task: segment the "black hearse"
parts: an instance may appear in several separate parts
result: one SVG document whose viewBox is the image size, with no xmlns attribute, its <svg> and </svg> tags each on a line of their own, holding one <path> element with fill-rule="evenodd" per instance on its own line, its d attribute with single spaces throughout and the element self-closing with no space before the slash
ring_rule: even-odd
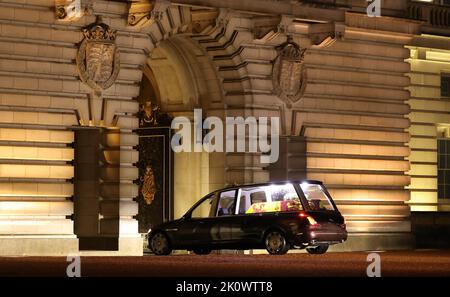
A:
<svg viewBox="0 0 450 297">
<path fill-rule="evenodd" d="M 344 218 L 338 210 L 330 195 L 322 183 L 318 181 L 305 180 L 236 186 L 229 187 L 210 193 L 199 201 L 180 219 L 164 223 L 150 230 L 148 238 L 150 250 L 157 255 L 169 255 L 173 249 L 191 250 L 198 254 L 209 254 L 212 250 L 221 249 L 255 249 L 264 248 L 271 254 L 278 255 L 285 254 L 290 248 L 305 249 L 312 254 L 324 254 L 330 245 L 341 243 L 347 239 L 347 233 Z"/>
</svg>

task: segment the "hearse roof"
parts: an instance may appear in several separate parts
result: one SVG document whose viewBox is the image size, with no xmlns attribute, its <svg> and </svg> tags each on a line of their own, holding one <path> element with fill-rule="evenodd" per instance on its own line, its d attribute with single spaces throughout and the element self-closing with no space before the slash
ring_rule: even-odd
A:
<svg viewBox="0 0 450 297">
<path fill-rule="evenodd" d="M 311 184 L 318 184 L 322 185 L 323 184 L 321 181 L 315 180 L 290 180 L 286 181 L 271 181 L 263 183 L 244 184 L 240 185 L 239 184 L 231 185 L 228 186 L 224 188 L 219 189 L 218 191 L 222 191 L 228 189 L 232 189 L 246 187 L 256 187 L 260 186 L 277 185 L 291 183 L 296 183 L 300 184 L 304 183 Z"/>
</svg>

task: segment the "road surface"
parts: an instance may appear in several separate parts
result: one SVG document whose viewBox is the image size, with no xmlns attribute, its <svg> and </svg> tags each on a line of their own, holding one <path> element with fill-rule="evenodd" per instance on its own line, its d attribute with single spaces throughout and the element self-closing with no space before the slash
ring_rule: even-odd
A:
<svg viewBox="0 0 450 297">
<path fill-rule="evenodd" d="M 366 261 L 369 253 L 363 252 L 351 252 L 347 253 L 328 253 L 324 255 L 312 255 L 300 253 L 292 253 L 282 256 L 259 255 L 213 254 L 207 256 L 187 255 L 128 257 L 81 257 L 81 276 L 139 276 L 162 277 L 168 276 L 185 277 L 286 277 L 321 276 L 335 276 L 339 277 L 348 276 L 365 277 L 367 268 L 370 263 Z M 450 251 L 400 251 L 398 252 L 381 252 L 381 276 L 431 276 L 450 277 Z M 0 276 L 66 276 L 66 269 L 69 263 L 65 257 L 0 257 Z"/>
</svg>

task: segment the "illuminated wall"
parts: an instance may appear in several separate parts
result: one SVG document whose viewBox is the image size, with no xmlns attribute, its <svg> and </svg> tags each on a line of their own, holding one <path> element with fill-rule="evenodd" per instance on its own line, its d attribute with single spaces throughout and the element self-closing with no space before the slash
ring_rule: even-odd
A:
<svg viewBox="0 0 450 297">
<path fill-rule="evenodd" d="M 411 198 L 407 188 L 410 184 L 409 169 L 409 132 L 410 122 L 407 116 L 410 111 L 408 104 L 410 94 L 406 89 L 411 83 L 406 75 L 411 70 L 408 63 L 409 51 L 403 46 L 410 43 L 418 32 L 418 23 L 403 20 L 370 18 L 363 14 L 346 13 L 345 24 L 338 28 L 341 37 L 331 46 L 322 48 L 312 46 L 309 24 L 294 22 L 287 25 L 283 34 L 271 33 L 257 40 L 252 33 L 252 22 L 238 14 L 229 16 L 226 29 L 222 36 L 219 29 L 215 31 L 228 46 L 219 46 L 217 40 L 206 36 L 200 40 L 218 67 L 220 75 L 223 79 L 224 100 L 228 107 L 227 115 L 277 116 L 281 118 L 282 134 L 286 136 L 305 135 L 307 144 L 307 178 L 324 181 L 345 217 L 350 234 L 349 241 L 337 249 L 394 249 L 411 247 L 410 207 L 405 203 Z M 308 49 L 305 57 L 308 84 L 304 96 L 290 106 L 272 92 L 272 64 L 277 55 L 276 47 L 286 41 L 286 35 L 291 35 L 296 43 Z M 268 180 L 267 172 L 254 155 L 226 154 L 226 183 L 263 181 Z M 294 164 L 295 151 L 289 163 Z"/>
<path fill-rule="evenodd" d="M 64 251 L 77 249 L 75 236 L 73 234 L 73 222 L 65 217 L 73 214 L 73 204 L 71 200 L 73 193 L 73 186 L 70 181 L 73 176 L 73 168 L 70 163 L 73 159 L 73 149 L 68 147 L 73 140 L 73 132 L 64 130 L 62 122 L 55 121 L 51 123 L 53 129 L 45 130 L 50 123 L 43 120 L 37 122 L 40 113 L 32 112 L 21 112 L 21 117 L 13 118 L 3 115 L 3 126 L 0 130 L 1 151 L 0 180 L 0 249 L 1 254 L 17 254 L 26 253 L 33 248 L 36 253 L 53 254 Z M 53 246 L 40 245 L 39 237 L 52 240 Z M 14 98 L 14 96 L 3 94 L 2 98 Z"/>
<path fill-rule="evenodd" d="M 447 98 L 441 98 L 440 85 L 441 72 L 450 72 L 450 38 L 427 35 L 422 35 L 415 38 L 412 46 L 408 47 L 410 54 L 408 61 L 412 67 L 409 75 L 412 85 L 408 88 L 411 92 L 411 97 L 408 102 L 412 108 L 409 117 L 411 121 L 410 133 L 411 137 L 409 145 L 411 149 L 410 161 L 411 165 L 411 184 L 409 188 L 411 192 L 411 199 L 409 203 L 413 211 L 445 211 L 450 209 L 450 204 L 448 200 L 438 199 L 437 186 L 437 137 L 449 138 L 448 129 L 450 122 L 450 106 Z"/>
<path fill-rule="evenodd" d="M 388 19 L 376 21 L 365 16 L 347 13 L 346 17 L 344 37 L 326 49 L 310 50 L 306 57 L 308 68 L 308 86 L 304 97 L 296 109 L 297 129 L 303 129 L 307 142 L 307 178 L 321 180 L 327 185 L 346 221 L 350 235 L 349 241 L 339 248 L 400 248 L 410 246 L 410 208 L 405 202 L 409 200 L 409 193 L 406 188 L 410 183 L 408 158 L 410 153 L 408 145 L 410 137 L 408 133 L 410 122 L 406 117 L 409 112 L 408 100 L 410 93 L 404 89 L 409 85 L 409 79 L 405 75 L 409 70 L 409 65 L 404 60 L 409 56 L 409 51 L 403 47 L 410 42 L 417 29 L 416 25 Z"/>
<path fill-rule="evenodd" d="M 143 36 L 130 33 L 122 20 L 127 11 L 126 3 L 112 3 L 105 1 L 95 1 L 92 11 L 106 15 L 104 21 L 118 30 L 117 44 L 121 53 L 122 68 L 117 81 L 105 94 L 104 118 L 101 122 L 102 100 L 92 98 L 92 89 L 80 81 L 75 60 L 79 43 L 83 37 L 81 28 L 95 21 L 95 15 L 90 15 L 69 23 L 58 21 L 55 16 L 55 1 L 45 0 L 27 1 L 28 6 L 22 2 L 14 1 L 0 3 L 1 34 L 0 41 L 0 255 L 63 255 L 78 251 L 78 241 L 74 232 L 73 211 L 74 188 L 73 184 L 74 170 L 72 162 L 74 158 L 74 127 L 95 126 L 116 127 L 115 133 L 105 137 L 103 179 L 108 182 L 109 168 L 115 167 L 115 179 L 120 181 L 120 191 L 114 191 L 102 185 L 101 213 L 99 217 L 100 235 L 110 234 L 119 237 L 119 254 L 142 254 L 142 240 L 137 231 L 137 223 L 132 217 L 138 212 L 133 199 L 137 194 L 137 186 L 132 181 L 137 178 L 137 169 L 132 165 L 137 159 L 137 153 L 133 148 L 139 139 L 131 131 L 138 126 L 138 119 L 132 115 L 138 110 L 138 103 L 133 100 L 138 94 L 145 54 L 143 48 L 146 40 Z"/>
<path fill-rule="evenodd" d="M 204 116 L 280 116 L 283 136 L 305 136 L 307 144 L 307 178 L 324 180 L 346 218 L 352 239 L 343 247 L 349 249 L 399 248 L 408 246 L 410 237 L 410 204 L 413 210 L 429 210 L 446 209 L 436 196 L 436 132 L 450 124 L 447 103 L 438 98 L 438 73 L 449 68 L 449 42 L 427 36 L 418 37 L 420 23 L 394 16 L 404 16 L 406 1 L 384 0 L 384 11 L 393 17 L 370 18 L 365 15 L 366 1 L 337 1 L 353 4 L 355 13 L 309 6 L 296 8 L 304 18 L 294 19 L 284 10 L 299 5 L 294 1 L 265 1 L 275 14 L 268 17 L 238 10 L 191 8 L 187 6 L 143 5 L 151 17 L 141 25 L 131 25 L 127 19 L 134 4 L 116 1 L 95 1 L 82 18 L 56 21 L 54 0 L 28 0 L 29 7 L 20 1 L 0 2 L 0 255 L 61 254 L 79 251 L 73 224 L 74 127 L 92 126 L 107 128 L 102 150 L 102 176 L 100 226 L 99 234 L 118 235 L 120 254 L 142 254 L 142 244 L 135 219 L 138 171 L 136 167 L 138 137 L 132 131 L 138 127 L 139 93 L 143 74 L 148 66 L 155 72 L 162 110 L 172 114 L 189 116 L 194 106 L 205 109 Z M 260 163 L 260 153 L 229 153 L 214 155 L 176 155 L 176 214 L 180 215 L 195 200 L 205 193 L 228 184 L 260 182 L 269 180 L 267 165 Z M 120 51 L 120 72 L 115 84 L 99 98 L 81 81 L 75 61 L 83 27 L 94 22 L 96 14 L 103 16 L 103 21 L 117 31 L 116 43 Z M 278 46 L 286 41 L 288 36 L 306 50 L 307 88 L 302 99 L 289 105 L 274 93 L 273 68 Z M 321 24 L 325 21 L 336 41 L 326 48 L 313 43 L 313 19 Z M 189 192 L 189 199 L 184 198 L 182 192 Z M 109 187 L 108 182 L 120 184 Z"/>
</svg>

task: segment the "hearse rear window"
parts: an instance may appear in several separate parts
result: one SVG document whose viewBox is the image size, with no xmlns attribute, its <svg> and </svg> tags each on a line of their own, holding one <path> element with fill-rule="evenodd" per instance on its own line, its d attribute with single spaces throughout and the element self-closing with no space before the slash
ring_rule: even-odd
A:
<svg viewBox="0 0 450 297">
<path fill-rule="evenodd" d="M 316 184 L 301 183 L 300 186 L 305 196 L 308 203 L 310 209 L 314 211 L 329 210 L 334 210 L 334 208 L 326 194 L 323 189 L 323 186 Z"/>
<path fill-rule="evenodd" d="M 239 214 L 247 214 L 273 212 L 286 212 L 303 210 L 300 200 L 294 187 L 292 184 L 285 184 L 283 185 L 274 185 L 242 188 L 238 203 L 239 207 Z"/>
</svg>

